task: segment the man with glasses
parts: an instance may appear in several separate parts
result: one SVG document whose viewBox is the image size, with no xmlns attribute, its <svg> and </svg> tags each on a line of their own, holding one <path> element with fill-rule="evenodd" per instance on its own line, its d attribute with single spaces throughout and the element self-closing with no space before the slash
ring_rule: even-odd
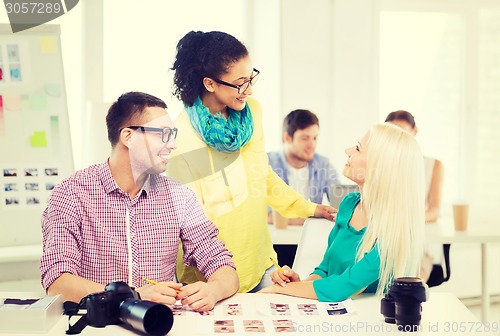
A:
<svg viewBox="0 0 500 336">
<path fill-rule="evenodd" d="M 91 166 L 76 173 L 55 187 L 42 217 L 43 253 L 40 264 L 42 284 L 49 294 L 63 294 L 66 300 L 78 301 L 89 294 L 103 291 L 105 284 L 116 281 L 124 281 L 137 290 L 143 299 L 171 305 L 180 299 L 196 311 L 206 311 L 212 309 L 216 302 L 234 294 L 239 287 L 239 282 L 230 253 L 218 238 L 218 229 L 205 215 L 193 192 L 173 179 L 163 176 L 170 153 L 176 146 L 177 131 L 166 110 L 166 104 L 161 100 L 145 93 L 131 92 L 121 95 L 109 109 L 106 119 L 109 140 L 112 146 L 111 154 L 107 162 Z M 179 239 L 184 247 L 183 261 L 188 265 L 196 266 L 207 280 L 184 286 L 174 281 Z M 144 277 L 161 283 L 157 285 L 146 284 Z"/>
</svg>

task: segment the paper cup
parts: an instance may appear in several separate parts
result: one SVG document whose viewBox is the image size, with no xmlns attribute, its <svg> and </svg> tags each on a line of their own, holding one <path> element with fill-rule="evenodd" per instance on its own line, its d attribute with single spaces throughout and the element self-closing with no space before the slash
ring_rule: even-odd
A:
<svg viewBox="0 0 500 336">
<path fill-rule="evenodd" d="M 278 211 L 274 210 L 272 212 L 272 218 L 274 226 L 278 229 L 286 229 L 288 226 L 288 218 L 283 217 Z"/>
<path fill-rule="evenodd" d="M 467 230 L 468 222 L 468 218 L 469 206 L 468 204 L 460 203 L 453 204 L 453 211 L 455 230 L 458 231 L 465 231 Z"/>
</svg>

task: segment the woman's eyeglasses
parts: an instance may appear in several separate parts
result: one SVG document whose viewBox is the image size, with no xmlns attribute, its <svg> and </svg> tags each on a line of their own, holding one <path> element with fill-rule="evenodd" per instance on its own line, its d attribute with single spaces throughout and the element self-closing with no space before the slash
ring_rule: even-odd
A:
<svg viewBox="0 0 500 336">
<path fill-rule="evenodd" d="M 260 71 L 254 68 L 253 71 L 251 78 L 243 83 L 239 85 L 232 84 L 221 80 L 216 78 L 213 78 L 214 81 L 220 84 L 234 88 L 238 89 L 238 94 L 241 94 L 245 92 L 249 87 L 251 85 L 253 86 L 256 82 L 260 73 Z"/>
</svg>

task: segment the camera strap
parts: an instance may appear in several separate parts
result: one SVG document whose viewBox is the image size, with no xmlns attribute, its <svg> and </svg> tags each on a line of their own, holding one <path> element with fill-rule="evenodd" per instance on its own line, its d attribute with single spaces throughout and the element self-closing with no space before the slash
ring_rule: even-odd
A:
<svg viewBox="0 0 500 336">
<path fill-rule="evenodd" d="M 83 329 L 88 325 L 88 321 L 86 317 L 87 314 L 82 315 L 77 322 L 72 325 L 70 324 L 70 320 L 72 316 L 77 315 L 82 306 L 82 302 L 78 303 L 69 301 L 65 301 L 63 305 L 64 309 L 64 314 L 68 316 L 68 330 L 66 330 L 66 335 L 71 335 L 80 334 Z"/>
</svg>

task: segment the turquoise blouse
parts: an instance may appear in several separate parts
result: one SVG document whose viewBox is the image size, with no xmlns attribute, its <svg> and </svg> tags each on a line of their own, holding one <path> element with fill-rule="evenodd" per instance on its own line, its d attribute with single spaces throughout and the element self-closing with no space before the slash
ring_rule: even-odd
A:
<svg viewBox="0 0 500 336">
<path fill-rule="evenodd" d="M 380 259 L 377 247 L 372 248 L 361 260 L 355 262 L 357 250 L 359 246 L 366 229 L 357 230 L 351 227 L 349 223 L 356 207 L 360 200 L 360 192 L 348 194 L 340 204 L 335 225 L 331 231 L 328 238 L 328 247 L 324 255 L 323 260 L 315 269 L 311 274 L 317 274 L 323 278 L 313 281 L 313 286 L 319 301 L 329 301 L 333 302 L 345 300 L 354 294 L 365 288 L 364 293 L 375 293 L 378 285 L 379 272 L 380 268 Z"/>
</svg>

